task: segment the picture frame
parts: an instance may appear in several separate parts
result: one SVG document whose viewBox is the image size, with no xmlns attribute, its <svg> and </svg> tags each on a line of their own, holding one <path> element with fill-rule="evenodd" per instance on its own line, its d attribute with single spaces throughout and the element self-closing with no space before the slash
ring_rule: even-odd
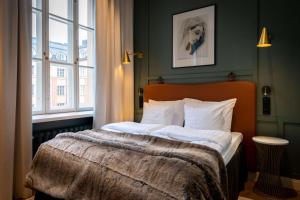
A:
<svg viewBox="0 0 300 200">
<path fill-rule="evenodd" d="M 173 15 L 173 68 L 177 68 L 197 66 L 201 66 L 214 65 L 215 63 L 215 5 L 209 5 L 211 6 L 204 7 L 197 9 L 180 13 Z"/>
</svg>

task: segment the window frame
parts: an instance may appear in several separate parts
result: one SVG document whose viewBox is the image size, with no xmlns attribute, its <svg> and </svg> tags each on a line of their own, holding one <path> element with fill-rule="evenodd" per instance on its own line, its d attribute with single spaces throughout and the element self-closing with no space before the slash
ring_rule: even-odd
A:
<svg viewBox="0 0 300 200">
<path fill-rule="evenodd" d="M 89 111 L 94 109 L 94 100 L 91 107 L 80 107 L 80 103 L 79 100 L 80 96 L 79 92 L 80 88 L 79 81 L 79 67 L 90 68 L 94 70 L 92 74 L 93 78 L 92 88 L 95 88 L 95 58 L 95 44 L 93 50 L 93 66 L 80 66 L 79 63 L 79 28 L 82 27 L 93 31 L 94 44 L 95 42 L 95 0 L 91 0 L 92 6 L 92 16 L 94 17 L 93 22 L 93 27 L 87 27 L 79 24 L 79 0 L 68 0 L 73 2 L 73 19 L 66 19 L 61 17 L 54 14 L 49 14 L 49 0 L 41 0 L 41 9 L 39 8 L 32 7 L 32 13 L 35 11 L 41 12 L 42 20 L 42 59 L 32 57 L 32 61 L 41 61 L 42 65 L 42 82 L 42 104 L 41 102 L 42 109 L 39 111 L 32 111 L 32 115 L 62 113 L 82 111 Z M 73 84 L 72 88 L 73 92 L 73 108 L 57 109 L 51 109 L 50 100 L 50 77 L 51 63 L 55 64 L 59 64 L 72 67 L 73 71 Z M 49 56 L 50 52 L 49 45 L 49 27 L 50 15 L 72 24 L 73 26 L 73 30 L 72 34 L 73 40 L 73 61 L 72 63 L 60 61 L 52 60 Z M 68 73 L 65 69 L 64 74 Z M 94 89 L 92 95 L 95 95 Z M 67 88 L 64 89 L 67 90 Z"/>
</svg>

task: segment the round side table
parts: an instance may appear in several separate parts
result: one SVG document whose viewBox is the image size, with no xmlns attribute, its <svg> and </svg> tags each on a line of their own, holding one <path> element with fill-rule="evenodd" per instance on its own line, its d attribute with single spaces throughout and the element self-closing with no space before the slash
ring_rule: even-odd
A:
<svg viewBox="0 0 300 200">
<path fill-rule="evenodd" d="M 255 143 L 257 149 L 259 168 L 259 176 L 257 181 L 254 187 L 254 192 L 261 194 L 261 193 L 273 196 L 282 198 L 283 197 L 291 197 L 296 195 L 295 191 L 282 187 L 280 176 L 280 163 L 282 155 L 284 151 L 284 147 L 288 145 L 289 141 L 284 139 L 272 137 L 262 136 L 256 136 L 252 138 Z"/>
</svg>

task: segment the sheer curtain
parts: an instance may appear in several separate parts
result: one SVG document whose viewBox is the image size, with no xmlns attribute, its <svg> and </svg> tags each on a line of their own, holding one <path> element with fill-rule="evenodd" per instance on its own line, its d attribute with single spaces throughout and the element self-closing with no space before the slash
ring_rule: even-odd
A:
<svg viewBox="0 0 300 200">
<path fill-rule="evenodd" d="M 102 0 L 96 2 L 96 81 L 94 127 L 99 128 L 105 123 L 122 121 L 126 120 L 133 121 L 133 91 L 134 85 L 133 76 L 133 65 L 131 64 L 122 66 L 121 60 L 123 51 L 125 50 L 133 51 L 133 0 Z"/>
<path fill-rule="evenodd" d="M 9 200 L 15 198 L 25 198 L 31 196 L 31 191 L 24 187 L 25 175 L 29 170 L 32 158 L 32 148 L 31 97 L 31 16 L 31 0 L 1 0 L 0 3 L 0 200 Z"/>
</svg>

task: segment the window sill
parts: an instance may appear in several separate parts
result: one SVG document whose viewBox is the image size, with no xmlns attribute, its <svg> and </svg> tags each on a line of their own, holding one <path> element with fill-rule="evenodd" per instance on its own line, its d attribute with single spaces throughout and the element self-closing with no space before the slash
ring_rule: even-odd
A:
<svg viewBox="0 0 300 200">
<path fill-rule="evenodd" d="M 94 111 L 83 111 L 81 112 L 76 112 L 62 113 L 50 114 L 36 115 L 32 116 L 32 122 L 33 124 L 36 123 L 46 122 L 55 121 L 63 120 L 74 119 L 80 118 L 91 117 L 93 116 Z"/>
</svg>

